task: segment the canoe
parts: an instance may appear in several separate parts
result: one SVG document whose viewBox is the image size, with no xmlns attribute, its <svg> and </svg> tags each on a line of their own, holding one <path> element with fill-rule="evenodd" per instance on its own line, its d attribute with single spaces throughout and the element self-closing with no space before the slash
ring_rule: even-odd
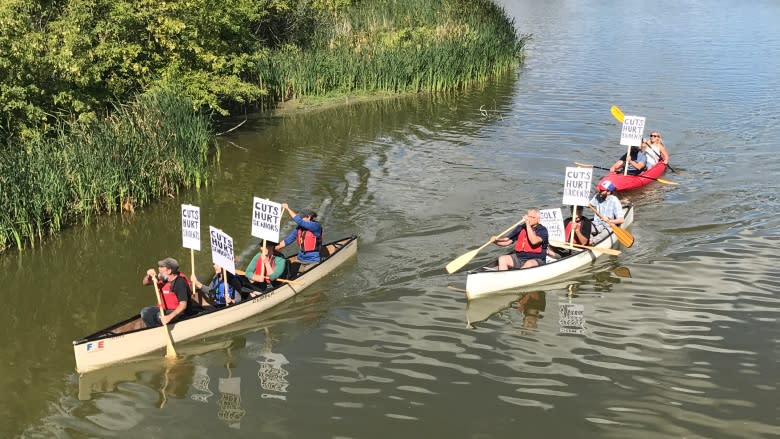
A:
<svg viewBox="0 0 780 439">
<path fill-rule="evenodd" d="M 651 183 L 663 175 L 667 167 L 666 163 L 662 162 L 661 161 L 647 171 L 635 176 L 629 175 L 625 175 L 612 172 L 601 178 L 598 183 L 600 183 L 605 180 L 611 181 L 616 187 L 616 191 L 624 191 L 636 189 Z"/>
<path fill-rule="evenodd" d="M 571 255 L 549 262 L 545 265 L 524 269 L 512 269 L 504 271 L 497 271 L 497 264 L 495 260 L 490 264 L 468 272 L 466 282 L 466 295 L 469 300 L 493 292 L 543 283 L 567 274 L 583 266 L 590 264 L 604 254 L 597 251 L 590 250 L 574 251 Z M 619 241 L 611 231 L 602 241 L 595 243 L 593 247 L 604 248 L 613 248 Z M 624 222 L 622 228 L 628 227 L 633 221 L 634 209 L 632 205 L 624 205 Z"/>
<path fill-rule="evenodd" d="M 294 279 L 295 283 L 285 284 L 265 294 L 249 299 L 228 307 L 213 309 L 189 318 L 168 325 L 174 343 L 190 339 L 230 325 L 261 313 L 291 298 L 301 291 L 337 268 L 357 253 L 357 236 L 351 236 L 323 245 L 323 261 Z M 73 341 L 73 346 L 76 363 L 76 370 L 81 373 L 100 368 L 122 361 L 133 359 L 155 351 L 166 349 L 166 340 L 165 327 L 145 328 L 138 314 L 87 336 Z M 290 256 L 287 261 L 295 264 L 295 256 Z"/>
</svg>

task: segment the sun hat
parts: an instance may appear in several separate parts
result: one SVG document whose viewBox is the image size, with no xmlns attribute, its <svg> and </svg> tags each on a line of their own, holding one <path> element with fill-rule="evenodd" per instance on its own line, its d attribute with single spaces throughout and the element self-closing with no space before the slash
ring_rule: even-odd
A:
<svg viewBox="0 0 780 439">
<path fill-rule="evenodd" d="M 158 267 L 165 267 L 170 269 L 174 272 L 178 272 L 179 266 L 179 264 L 177 260 L 173 258 L 169 257 L 165 258 L 165 259 L 158 261 Z"/>
</svg>

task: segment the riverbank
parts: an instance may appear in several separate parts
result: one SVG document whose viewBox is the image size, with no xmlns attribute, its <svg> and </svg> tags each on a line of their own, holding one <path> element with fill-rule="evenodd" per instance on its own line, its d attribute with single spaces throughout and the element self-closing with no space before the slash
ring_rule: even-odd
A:
<svg viewBox="0 0 780 439">
<path fill-rule="evenodd" d="M 420 0 L 324 2 L 303 11 L 293 8 L 295 0 L 282 0 L 276 9 L 263 5 L 234 10 L 227 1 L 216 11 L 206 11 L 193 4 L 130 6 L 105 14 L 93 7 L 77 10 L 47 11 L 10 3 L 15 22 L 0 31 L 0 68 L 11 77 L 29 77 L 31 82 L 6 84 L 0 93 L 10 103 L 0 111 L 2 205 L 6 207 L 0 214 L 0 251 L 38 241 L 68 225 L 86 222 L 96 215 L 134 209 L 163 196 L 173 196 L 181 189 L 208 183 L 208 157 L 215 149 L 214 125 L 231 114 L 272 107 L 277 114 L 309 112 L 345 104 L 413 93 L 454 93 L 516 68 L 529 35 L 520 35 L 502 8 L 488 0 Z M 148 27 L 149 12 L 171 19 L 150 28 L 159 44 L 149 44 L 132 31 L 136 26 Z M 225 17 L 224 29 L 210 27 L 200 19 L 206 14 Z M 273 17 L 267 29 L 253 25 L 258 16 Z M 32 25 L 44 16 L 51 18 L 43 31 Z M 84 29 L 77 42 L 68 39 L 73 29 Z M 117 50 L 124 54 L 124 62 L 111 57 Z"/>
</svg>

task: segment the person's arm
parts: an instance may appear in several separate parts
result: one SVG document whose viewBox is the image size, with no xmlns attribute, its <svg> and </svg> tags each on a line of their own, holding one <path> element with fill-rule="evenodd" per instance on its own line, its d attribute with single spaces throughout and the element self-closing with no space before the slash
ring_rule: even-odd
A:
<svg viewBox="0 0 780 439">
<path fill-rule="evenodd" d="M 644 170 L 646 166 L 647 160 L 647 154 L 641 151 L 637 154 L 637 159 L 634 163 L 634 167 L 639 170 Z"/>
<path fill-rule="evenodd" d="M 256 269 L 256 265 L 260 256 L 260 253 L 257 253 L 252 259 L 248 265 L 245 271 L 245 276 L 251 281 L 255 280 L 253 278 Z"/>
<path fill-rule="evenodd" d="M 316 221 L 307 221 L 298 216 L 294 216 L 293 221 L 298 225 L 310 231 L 316 235 L 314 236 L 321 236 L 322 227 L 320 223 Z"/>
<path fill-rule="evenodd" d="M 610 224 L 619 225 L 623 223 L 624 219 L 622 206 L 619 200 L 615 196 L 611 196 L 610 206 L 612 211 L 611 214 L 614 218 L 610 218 Z"/>
<path fill-rule="evenodd" d="M 660 143 L 661 158 L 664 163 L 668 164 L 669 162 L 669 155 L 664 145 Z"/>
<path fill-rule="evenodd" d="M 546 233 L 541 233 L 537 234 L 535 228 L 526 223 L 525 225 L 526 229 L 527 237 L 529 244 L 533 246 L 536 246 L 544 242 L 544 238 L 546 237 Z"/>
<path fill-rule="evenodd" d="M 579 218 L 573 219 L 573 224 L 572 228 L 574 229 L 575 239 L 578 242 L 587 242 L 589 239 L 589 237 L 586 237 L 584 229 L 586 225 L 584 221 Z M 588 236 L 589 234 L 589 226 L 588 228 Z M 570 237 L 566 236 L 567 240 Z"/>
<path fill-rule="evenodd" d="M 281 207 L 289 213 L 290 217 L 294 217 L 297 215 L 296 212 L 291 209 L 287 203 L 283 203 L 282 202 Z"/>
<path fill-rule="evenodd" d="M 623 167 L 624 163 L 623 158 L 619 159 L 609 168 L 610 172 L 617 172 L 617 170 Z"/>
<path fill-rule="evenodd" d="M 275 256 L 275 268 L 273 272 L 269 276 L 270 280 L 273 281 L 279 278 L 284 272 L 286 265 L 286 259 L 279 256 Z"/>
<path fill-rule="evenodd" d="M 192 284 L 195 289 L 202 292 L 203 293 L 207 293 L 210 289 L 210 288 L 199 281 L 195 275 L 196 274 L 192 274 L 190 278 Z"/>
<path fill-rule="evenodd" d="M 142 280 L 142 284 L 145 285 L 150 285 L 155 278 L 156 280 L 156 273 L 154 269 L 151 268 L 147 270 L 146 274 Z"/>
<path fill-rule="evenodd" d="M 297 236 L 297 229 L 293 229 L 287 237 L 281 242 L 275 246 L 275 250 L 278 251 L 282 250 L 284 248 L 288 245 L 292 244 L 295 240 Z"/>
<path fill-rule="evenodd" d="M 514 228 L 511 233 L 507 235 L 502 237 L 492 236 L 490 241 L 501 247 L 505 247 L 508 246 L 514 242 L 519 234 L 521 226 L 517 226 L 519 227 Z"/>
</svg>

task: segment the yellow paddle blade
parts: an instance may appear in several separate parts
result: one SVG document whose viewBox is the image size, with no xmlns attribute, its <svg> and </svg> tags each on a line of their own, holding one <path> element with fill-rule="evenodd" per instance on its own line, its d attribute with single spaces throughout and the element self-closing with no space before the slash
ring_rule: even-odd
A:
<svg viewBox="0 0 780 439">
<path fill-rule="evenodd" d="M 570 245 L 570 243 L 561 241 L 549 241 L 550 244 L 554 246 L 559 248 L 574 249 L 582 249 L 589 250 L 602 253 L 616 256 L 621 254 L 621 251 L 616 249 L 610 248 L 606 248 L 596 247 L 578 244 L 575 243 Z"/>
<path fill-rule="evenodd" d="M 619 277 L 630 278 L 632 277 L 631 274 L 630 270 L 626 267 L 621 266 L 614 269 L 613 272 L 615 274 Z"/>
<path fill-rule="evenodd" d="M 477 254 L 483 247 L 479 247 L 460 256 L 452 261 L 445 267 L 446 271 L 450 274 L 460 269 L 473 259 Z"/>
<path fill-rule="evenodd" d="M 626 230 L 621 228 L 616 225 L 612 225 L 611 229 L 616 236 L 621 245 L 627 248 L 633 247 L 634 242 L 634 238 L 632 234 Z"/>
<path fill-rule="evenodd" d="M 624 115 L 620 108 L 614 105 L 611 108 L 611 113 L 615 119 L 622 123 L 624 122 Z"/>
<path fill-rule="evenodd" d="M 679 185 L 679 183 L 672 181 L 664 179 L 658 178 L 655 179 L 660 183 L 670 185 Z"/>
</svg>

